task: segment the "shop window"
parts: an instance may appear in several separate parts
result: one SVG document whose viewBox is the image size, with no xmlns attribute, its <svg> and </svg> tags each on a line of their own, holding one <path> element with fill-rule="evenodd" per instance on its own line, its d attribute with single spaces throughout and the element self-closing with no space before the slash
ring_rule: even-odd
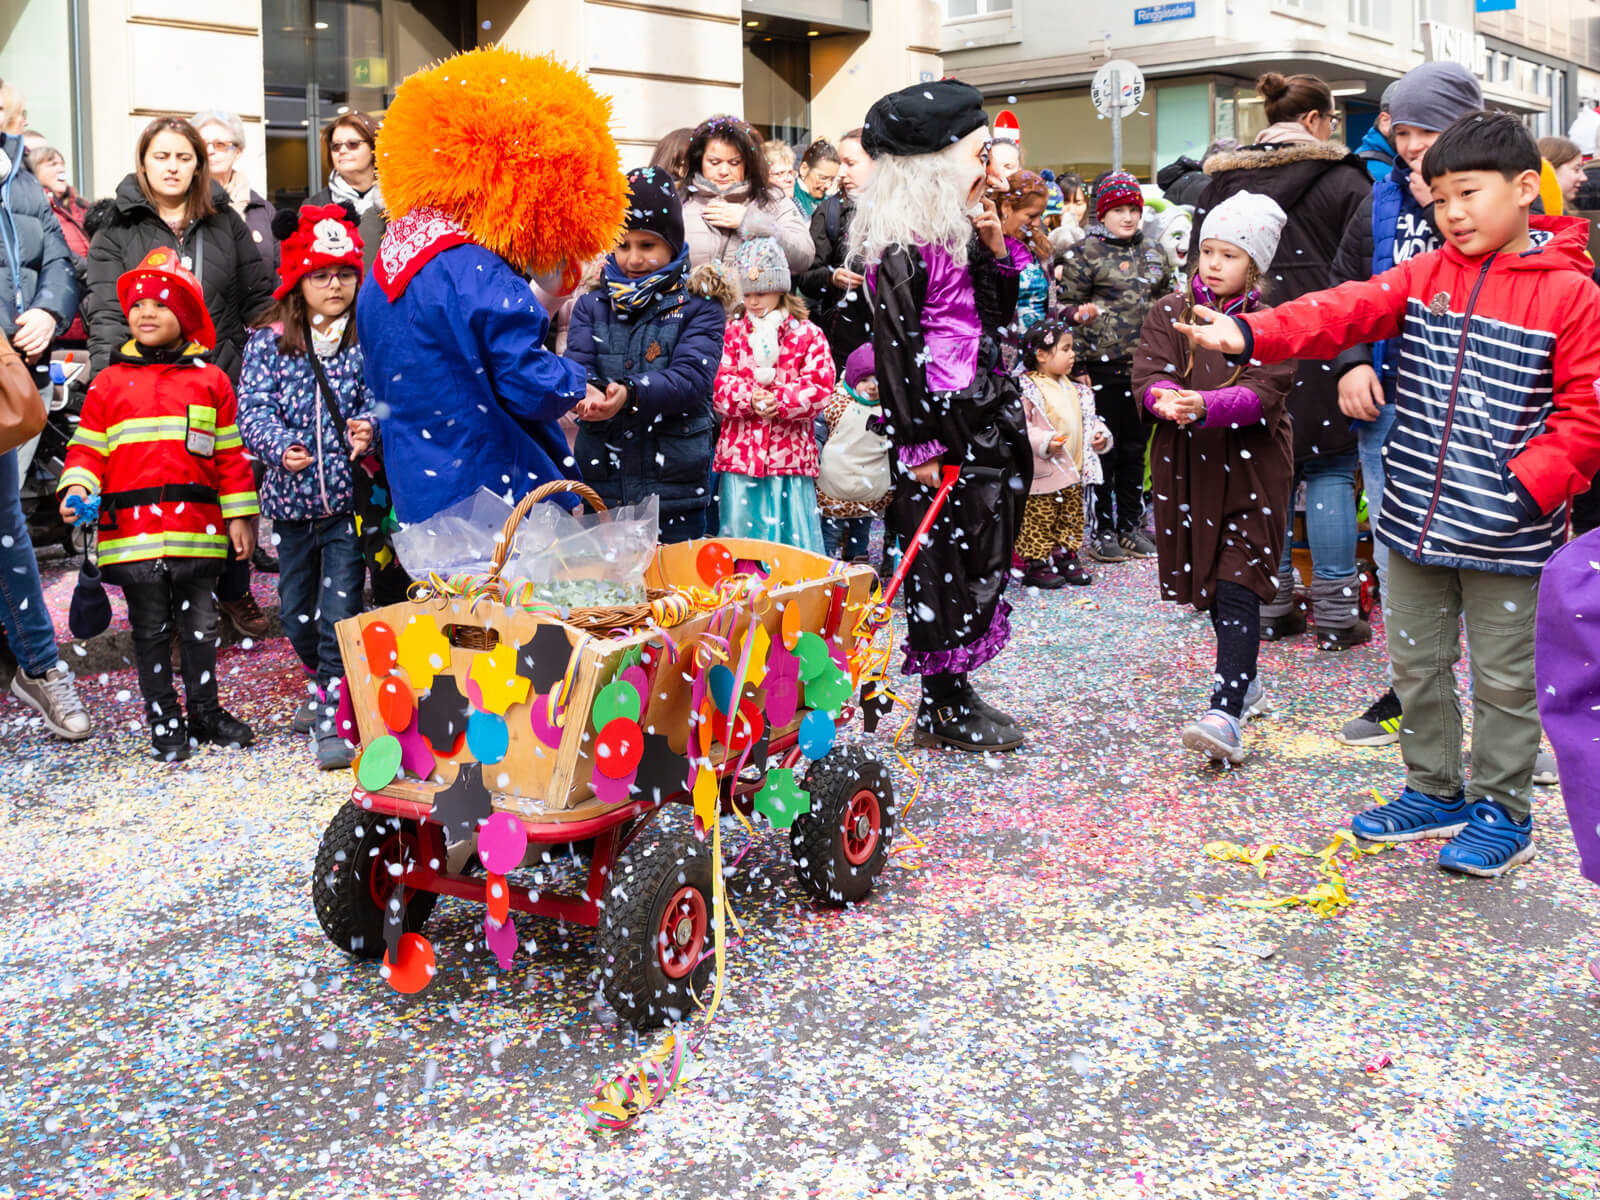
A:
<svg viewBox="0 0 1600 1200">
<path fill-rule="evenodd" d="M 1158 86 L 1155 104 L 1156 130 L 1156 166 L 1160 168 L 1184 156 L 1202 162 L 1212 137 L 1213 121 L 1211 87 L 1205 83 Z"/>
<path fill-rule="evenodd" d="M 796 146 L 807 144 L 810 139 L 810 45 L 803 40 L 755 34 L 746 36 L 743 87 L 746 120 L 768 140 L 777 139 Z"/>
<path fill-rule="evenodd" d="M 476 4 L 441 0 L 263 0 L 262 17 L 268 180 L 274 205 L 291 207 L 324 186 L 330 166 L 321 153 L 319 133 L 327 122 L 345 111 L 360 110 L 380 120 L 400 83 L 413 71 L 475 44 Z"/>
</svg>

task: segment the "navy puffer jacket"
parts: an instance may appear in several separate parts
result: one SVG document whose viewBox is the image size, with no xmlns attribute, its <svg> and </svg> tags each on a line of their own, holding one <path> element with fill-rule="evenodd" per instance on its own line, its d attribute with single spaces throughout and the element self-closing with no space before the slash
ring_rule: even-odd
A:
<svg viewBox="0 0 1600 1200">
<path fill-rule="evenodd" d="M 65 331 L 78 311 L 78 289 L 73 256 L 41 185 L 30 171 L 22 169 L 23 145 L 20 136 L 0 136 L 0 146 L 9 160 L 9 170 L 0 182 L 0 286 L 0 327 L 8 338 L 14 335 L 19 314 L 35 307 L 56 317 L 56 335 Z"/>
</svg>

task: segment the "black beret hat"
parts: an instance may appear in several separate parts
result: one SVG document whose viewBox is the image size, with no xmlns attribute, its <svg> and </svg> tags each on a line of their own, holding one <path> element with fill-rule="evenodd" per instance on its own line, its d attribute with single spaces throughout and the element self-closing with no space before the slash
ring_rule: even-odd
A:
<svg viewBox="0 0 1600 1200">
<path fill-rule="evenodd" d="M 681 201 L 671 176 L 665 171 L 655 167 L 646 167 L 629 172 L 627 178 L 630 194 L 625 226 L 626 230 L 650 232 L 662 238 L 669 245 L 675 257 L 683 251 L 685 236 Z"/>
<path fill-rule="evenodd" d="M 975 87 L 956 80 L 943 80 L 906 87 L 883 97 L 873 104 L 864 122 L 862 145 L 867 154 L 874 157 L 885 154 L 907 156 L 935 153 L 948 147 L 990 122 L 982 104 L 982 95 Z"/>
</svg>

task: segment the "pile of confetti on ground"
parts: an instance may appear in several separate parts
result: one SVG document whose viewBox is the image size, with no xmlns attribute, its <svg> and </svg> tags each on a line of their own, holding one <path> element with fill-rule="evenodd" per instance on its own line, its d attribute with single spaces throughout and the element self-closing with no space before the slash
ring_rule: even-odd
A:
<svg viewBox="0 0 1600 1200">
<path fill-rule="evenodd" d="M 1381 653 L 1318 654 L 1306 639 L 1265 650 L 1278 715 L 1253 726 L 1248 764 L 1219 774 L 1174 750 L 1176 724 L 1202 702 L 1210 669 L 1206 622 L 1154 601 L 1153 566 L 1108 567 L 1088 592 L 1019 595 L 1014 646 L 985 676 L 991 699 L 1024 715 L 1035 736 L 1023 753 L 998 760 L 913 752 L 927 788 L 908 818 L 928 849 L 887 869 L 879 894 L 851 912 L 814 910 L 793 884 L 785 837 L 763 831 L 730 883 L 745 937 L 733 948 L 727 998 L 701 1049 L 701 1072 L 621 1134 L 591 1134 L 578 1113 L 592 1086 L 659 1041 L 622 1029 L 598 997 L 590 932 L 526 919 L 515 967 L 502 972 L 481 945 L 481 910 L 445 900 L 429 925 L 441 971 L 427 992 L 404 997 L 323 940 L 308 896 L 313 852 L 348 778 L 321 774 L 287 727 L 300 675 L 283 641 L 223 656 L 223 700 L 264 735 L 248 754 L 207 750 L 185 767 L 146 763 L 132 673 L 89 679 L 85 692 L 106 733 L 77 748 L 51 743 L 13 702 L 0 703 L 0 853 L 12 865 L 0 895 L 0 1194 L 34 1196 L 277 1196 L 1164 1197 L 1593 1197 L 1600 1188 L 1600 995 L 1581 965 L 1600 945 L 1600 895 L 1581 881 L 1557 792 L 1539 794 L 1539 858 L 1500 883 L 1441 876 L 1428 843 L 1340 864 L 1355 902 L 1324 919 L 1304 909 L 1254 911 L 1215 901 L 1305 890 L 1319 878 L 1309 860 L 1273 858 L 1266 874 L 1206 857 L 1205 842 L 1325 844 L 1372 789 L 1397 785 L 1398 752 L 1345 750 L 1327 735 L 1381 686 Z"/>
</svg>

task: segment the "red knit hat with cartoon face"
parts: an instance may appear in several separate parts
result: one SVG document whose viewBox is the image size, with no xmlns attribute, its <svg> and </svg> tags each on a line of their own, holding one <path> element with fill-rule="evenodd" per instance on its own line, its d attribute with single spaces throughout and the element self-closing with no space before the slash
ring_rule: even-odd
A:
<svg viewBox="0 0 1600 1200">
<path fill-rule="evenodd" d="M 139 265 L 120 275 L 117 282 L 118 302 L 125 314 L 141 299 L 154 299 L 172 311 L 178 320 L 182 336 L 208 350 L 215 347 L 217 339 L 201 285 L 194 275 L 183 266 L 175 250 L 163 247 L 150 251 Z"/>
<path fill-rule="evenodd" d="M 281 282 L 272 294 L 281 301 L 295 288 L 306 274 L 327 268 L 352 267 L 359 273 L 363 267 L 363 242 L 343 205 L 303 206 L 299 211 L 297 228 L 281 242 L 279 271 Z"/>
</svg>

